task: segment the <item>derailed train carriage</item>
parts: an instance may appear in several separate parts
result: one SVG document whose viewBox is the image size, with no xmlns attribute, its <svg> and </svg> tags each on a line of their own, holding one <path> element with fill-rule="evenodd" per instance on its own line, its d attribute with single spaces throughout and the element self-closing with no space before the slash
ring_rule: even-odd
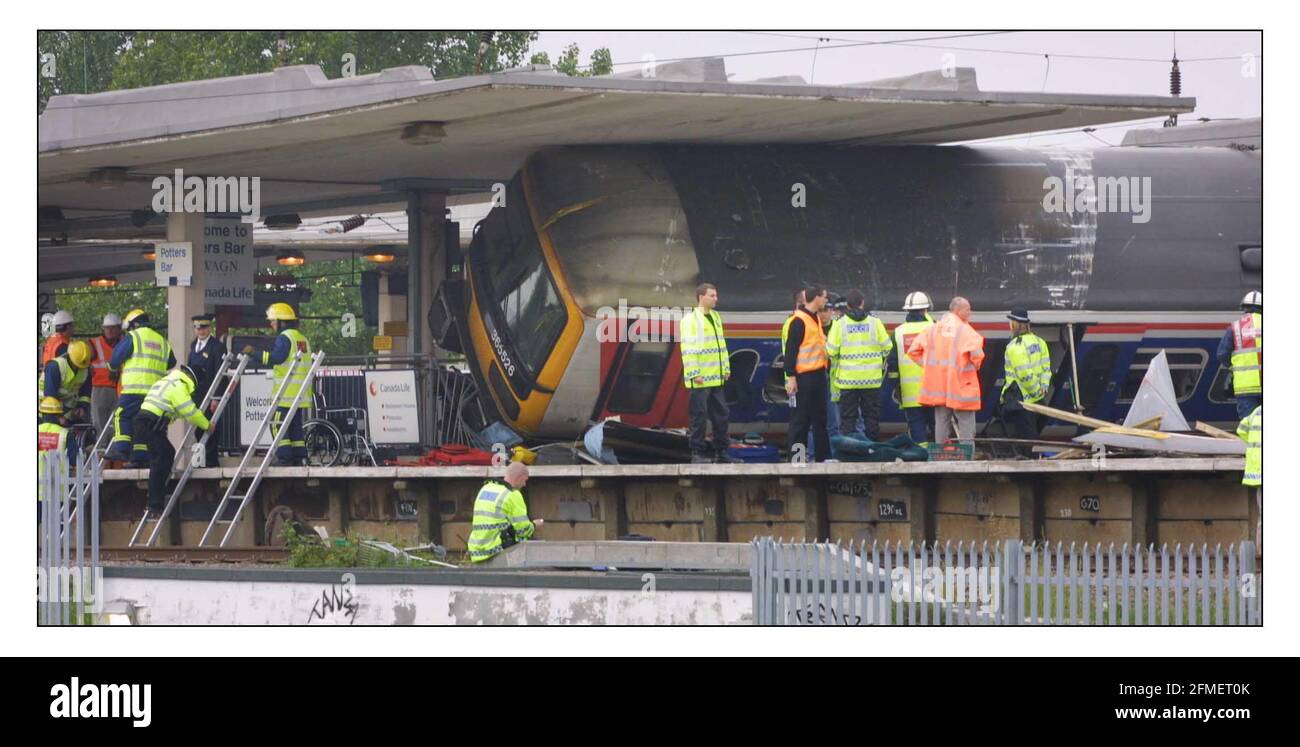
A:
<svg viewBox="0 0 1300 747">
<path fill-rule="evenodd" d="M 912 289 L 928 291 L 940 312 L 954 294 L 971 299 L 974 325 L 987 338 L 979 424 L 992 418 L 1000 391 L 1008 309 L 1025 306 L 1051 349 L 1054 375 L 1049 404 L 1069 409 L 1076 398 L 1087 414 L 1110 421 L 1124 416 L 1152 356 L 1166 349 L 1180 404 L 1189 419 L 1233 425 L 1234 407 L 1214 351 L 1244 292 L 1262 287 L 1262 183 L 1260 154 L 1225 148 L 1115 148 L 1067 151 L 931 146 L 844 147 L 723 146 L 563 147 L 534 153 L 507 187 L 505 201 L 476 226 L 462 274 L 444 284 L 432 320 L 444 346 L 466 352 L 487 413 L 527 437 L 574 438 L 592 422 L 613 416 L 638 427 L 684 427 L 687 403 L 679 351 L 666 325 L 631 324 L 634 334 L 610 334 L 605 319 L 611 309 L 690 309 L 698 281 L 716 283 L 727 331 L 732 374 L 725 388 L 733 431 L 783 435 L 791 414 L 781 385 L 779 332 L 798 286 L 817 283 L 842 294 L 857 287 L 890 329 L 903 319 L 902 300 Z M 1109 186 L 1094 209 L 1065 208 L 1044 199 L 1052 186 Z M 881 430 L 904 428 L 893 383 L 887 380 Z"/>
</svg>

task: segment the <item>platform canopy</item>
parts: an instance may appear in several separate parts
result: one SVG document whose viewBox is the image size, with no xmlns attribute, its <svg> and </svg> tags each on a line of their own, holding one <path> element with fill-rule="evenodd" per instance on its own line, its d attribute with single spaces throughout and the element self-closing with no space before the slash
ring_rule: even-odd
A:
<svg viewBox="0 0 1300 747">
<path fill-rule="evenodd" d="M 89 239 L 129 242 L 162 237 L 163 218 L 148 213 L 155 176 L 256 176 L 261 178 L 262 215 L 296 213 L 303 217 L 403 209 L 411 189 L 426 189 L 449 193 L 448 204 L 480 197 L 494 183 L 508 180 L 533 150 L 557 145 L 675 143 L 724 144 L 788 143 L 855 144 L 948 143 L 1052 129 L 1082 127 L 1193 111 L 1195 99 L 1146 96 L 981 92 L 970 68 L 850 85 L 807 85 L 795 76 L 752 82 L 729 81 L 721 58 L 660 65 L 651 79 L 639 71 L 626 75 L 574 79 L 541 67 L 436 81 L 425 67 L 410 66 L 352 78 L 327 79 L 318 66 L 286 67 L 267 73 L 51 99 L 39 120 L 39 233 L 70 245 Z"/>
</svg>

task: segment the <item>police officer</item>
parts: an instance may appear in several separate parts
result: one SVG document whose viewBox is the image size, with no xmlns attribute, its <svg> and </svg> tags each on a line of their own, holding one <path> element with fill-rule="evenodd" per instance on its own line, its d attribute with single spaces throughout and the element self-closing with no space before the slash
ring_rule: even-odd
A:
<svg viewBox="0 0 1300 747">
<path fill-rule="evenodd" d="M 831 362 L 831 384 L 838 392 L 838 410 L 843 432 L 854 433 L 861 419 L 865 436 L 874 441 L 879 440 L 880 395 L 885 374 L 886 360 L 893 344 L 882 321 L 869 313 L 865 306 L 865 296 L 860 290 L 853 290 L 847 296 L 847 305 L 842 316 L 834 321 L 827 339 L 827 352 Z"/>
<path fill-rule="evenodd" d="M 468 554 L 472 562 L 478 563 L 491 559 L 508 547 L 532 538 L 536 530 L 544 524 L 543 519 L 530 520 L 522 491 L 528 480 L 529 474 L 527 466 L 520 462 L 511 462 L 507 467 L 502 480 L 488 479 L 478 493 L 474 504 L 472 529 L 467 545 Z"/>
<path fill-rule="evenodd" d="M 196 405 L 200 405 L 213 382 L 227 352 L 225 345 L 211 332 L 215 315 L 205 314 L 192 317 L 192 323 L 196 337 L 189 347 L 187 358 L 187 364 L 197 377 L 193 398 Z M 218 466 L 218 439 L 215 435 L 207 441 L 205 455 L 205 466 Z M 203 433 L 196 433 L 196 438 L 202 438 Z"/>
<path fill-rule="evenodd" d="M 41 398 L 52 397 L 58 400 L 65 415 L 60 419 L 63 425 L 88 421 L 91 398 L 91 382 L 89 372 L 91 349 L 88 343 L 81 341 L 73 341 L 64 352 L 53 359 L 46 366 L 42 376 L 41 387 Z"/>
<path fill-rule="evenodd" d="M 1239 425 L 1236 434 L 1246 442 L 1246 456 L 1242 484 L 1255 490 L 1257 505 L 1260 511 L 1261 520 L 1257 527 L 1257 552 L 1262 549 L 1262 405 L 1258 405 Z"/>
<path fill-rule="evenodd" d="M 276 447 L 276 465 L 301 465 L 306 463 L 307 452 L 303 432 L 304 410 L 313 406 L 314 391 L 312 382 L 307 379 L 312 349 L 309 341 L 298 328 L 299 321 L 293 308 L 288 303 L 274 303 L 269 306 L 266 315 L 271 327 L 278 335 L 270 352 L 261 352 L 261 364 L 273 366 L 273 392 L 278 391 L 287 376 L 290 381 L 278 399 L 272 426 L 277 433 L 300 389 L 304 389 L 298 408 L 290 422 L 287 431 Z M 242 349 L 244 354 L 252 355 L 256 350 L 249 344 Z M 293 365 L 294 355 L 300 351 L 303 355 L 297 365 Z"/>
<path fill-rule="evenodd" d="M 121 390 L 112 420 L 115 434 L 105 455 L 108 460 L 130 461 L 132 467 L 143 468 L 150 463 L 145 439 L 134 437 L 132 428 L 141 404 L 152 385 L 164 376 L 177 362 L 167 338 L 148 326 L 150 319 L 144 310 L 137 308 L 127 313 L 123 320 L 128 331 L 114 349 L 109 364 L 109 370 L 118 373 Z"/>
<path fill-rule="evenodd" d="M 1222 338 L 1217 351 L 1217 359 L 1221 365 L 1231 369 L 1232 375 L 1231 379 L 1238 419 L 1243 420 L 1262 403 L 1262 292 L 1252 291 L 1245 295 L 1241 303 L 1242 317 L 1231 324 Z"/>
<path fill-rule="evenodd" d="M 907 295 L 902 308 L 907 314 L 904 322 L 894 329 L 894 345 L 889 357 L 890 378 L 897 380 L 899 406 L 905 417 L 911 439 L 918 444 L 926 443 L 932 440 L 934 429 L 934 409 L 920 403 L 918 398 L 923 377 L 923 366 L 910 358 L 906 353 L 912 342 L 926 329 L 935 322 L 928 312 L 933 307 L 927 293 L 916 291 Z"/>
<path fill-rule="evenodd" d="M 209 420 L 194 404 L 192 397 L 197 381 L 196 373 L 184 364 L 169 372 L 150 387 L 134 420 L 133 432 L 147 444 L 149 459 L 149 480 L 147 508 L 151 513 L 160 513 L 165 506 L 166 488 L 175 458 L 175 450 L 166 434 L 169 423 L 177 418 L 186 420 L 202 431 L 209 427 Z"/>
<path fill-rule="evenodd" d="M 1012 436 L 1019 439 L 1036 439 L 1039 434 L 1036 415 L 1023 407 L 1023 403 L 1038 403 L 1046 397 L 1051 377 L 1051 360 L 1047 343 L 1032 332 L 1028 311 L 1016 308 L 1007 316 L 1012 337 L 1005 348 L 1004 361 L 1004 384 L 1000 397 L 1002 418 Z M 1032 449 L 1018 447 L 1016 452 L 1023 456 L 1032 455 Z"/>
</svg>

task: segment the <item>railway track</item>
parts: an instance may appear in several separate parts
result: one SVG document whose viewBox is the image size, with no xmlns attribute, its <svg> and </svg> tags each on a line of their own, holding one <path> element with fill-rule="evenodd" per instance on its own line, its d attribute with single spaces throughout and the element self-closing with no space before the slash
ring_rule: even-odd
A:
<svg viewBox="0 0 1300 747">
<path fill-rule="evenodd" d="M 101 547 L 101 560 L 108 562 L 134 562 L 180 564 L 279 564 L 287 560 L 289 556 L 287 549 L 270 547 L 233 548 L 211 547 L 143 547 L 120 546 L 116 547 Z"/>
</svg>

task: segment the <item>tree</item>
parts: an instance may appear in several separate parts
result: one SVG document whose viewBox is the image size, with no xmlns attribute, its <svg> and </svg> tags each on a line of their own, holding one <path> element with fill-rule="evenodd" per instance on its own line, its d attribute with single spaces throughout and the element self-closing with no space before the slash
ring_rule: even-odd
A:
<svg viewBox="0 0 1300 747">
<path fill-rule="evenodd" d="M 579 70 L 580 51 L 577 43 L 571 43 L 565 49 L 558 60 L 552 65 L 549 59 L 549 55 L 545 52 L 536 53 L 530 59 L 530 64 L 551 65 L 554 70 L 573 77 L 587 77 L 610 74 L 613 70 L 612 56 L 609 49 L 603 47 L 593 51 L 590 57 L 591 63 L 583 70 Z"/>
</svg>

